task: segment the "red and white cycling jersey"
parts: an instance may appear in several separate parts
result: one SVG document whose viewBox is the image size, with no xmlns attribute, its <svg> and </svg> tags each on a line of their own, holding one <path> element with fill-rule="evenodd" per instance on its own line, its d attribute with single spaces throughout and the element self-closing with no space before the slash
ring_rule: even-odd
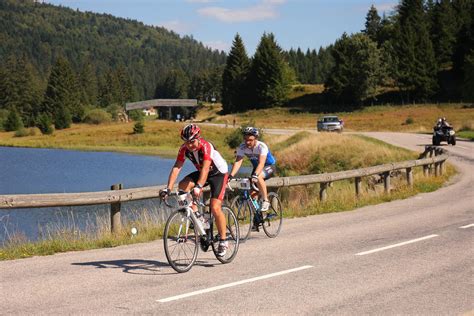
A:
<svg viewBox="0 0 474 316">
<path fill-rule="evenodd" d="M 200 138 L 200 144 L 199 148 L 195 151 L 189 151 L 186 146 L 186 144 L 184 144 L 180 147 L 177 158 L 177 161 L 184 162 L 186 157 L 193 163 L 197 170 L 201 171 L 203 162 L 210 159 L 211 163 L 208 176 L 212 176 L 216 175 L 220 173 L 224 174 L 228 172 L 228 167 L 226 161 L 222 157 L 219 152 L 215 149 L 213 145 L 202 138 Z"/>
</svg>

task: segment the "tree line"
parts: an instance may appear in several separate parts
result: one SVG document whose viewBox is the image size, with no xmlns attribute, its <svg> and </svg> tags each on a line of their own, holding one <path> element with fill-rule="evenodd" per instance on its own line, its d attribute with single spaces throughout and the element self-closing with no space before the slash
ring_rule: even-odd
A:
<svg viewBox="0 0 474 316">
<path fill-rule="evenodd" d="M 117 18 L 109 15 L 78 11 L 28 0 L 2 0 L 0 5 L 0 126 L 12 131 L 21 126 L 38 126 L 44 133 L 49 133 L 53 124 L 57 129 L 70 127 L 71 122 L 96 121 L 91 115 L 97 114 L 113 117 L 125 102 L 157 98 L 196 98 L 203 101 L 222 101 L 224 113 L 228 113 L 276 106 L 297 105 L 298 100 L 287 100 L 293 83 L 319 83 L 325 86 L 325 92 L 309 99 L 309 107 L 315 111 L 349 110 L 368 104 L 384 101 L 399 104 L 413 102 L 454 100 L 474 101 L 474 10 L 472 0 L 401 0 L 392 15 L 381 17 L 374 6 L 368 10 L 364 30 L 355 34 L 344 34 L 329 47 L 303 52 L 300 48 L 283 51 L 272 33 L 263 33 L 254 56 L 248 57 L 242 37 L 236 33 L 229 55 L 208 49 L 191 37 L 181 37 L 160 27 L 146 26 L 136 21 Z"/>
<path fill-rule="evenodd" d="M 358 33 L 349 35 L 345 33 L 333 44 L 324 49 L 320 49 L 318 53 L 314 50 L 303 53 L 300 49 L 283 52 L 276 43 L 269 45 L 263 45 L 265 36 L 274 41 L 273 35 L 264 35 L 254 57 L 249 60 L 240 36 L 236 36 L 229 54 L 223 76 L 222 102 L 225 112 L 244 111 L 248 109 L 281 105 L 285 103 L 289 85 L 296 80 L 301 83 L 325 83 L 325 92 L 317 98 L 311 98 L 313 110 L 323 111 L 349 110 L 365 105 L 382 101 L 400 104 L 415 102 L 444 101 L 474 101 L 474 6 L 472 0 L 401 0 L 392 15 L 380 17 L 373 4 L 366 15 L 365 29 Z"/>
<path fill-rule="evenodd" d="M 10 122 L 19 116 L 23 126 L 38 126 L 42 122 L 49 122 L 57 128 L 66 128 L 73 122 L 85 121 L 88 111 L 98 108 L 114 116 L 118 108 L 123 108 L 125 102 L 149 99 L 157 97 L 196 97 L 204 100 L 220 96 L 220 82 L 215 81 L 216 71 L 220 78 L 226 57 L 225 53 L 210 49 L 189 36 L 182 37 L 161 27 L 146 26 L 141 22 L 88 12 L 81 12 L 67 8 L 28 0 L 1 0 L 0 5 L 0 36 L 2 44 L 0 48 L 0 129 L 12 111 Z M 7 124 L 6 129 L 10 130 L 18 124 Z"/>
</svg>

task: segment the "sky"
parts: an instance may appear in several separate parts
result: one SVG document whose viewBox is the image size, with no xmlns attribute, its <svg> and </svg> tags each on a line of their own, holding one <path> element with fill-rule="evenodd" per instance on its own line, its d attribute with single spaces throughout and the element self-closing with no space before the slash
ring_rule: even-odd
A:
<svg viewBox="0 0 474 316">
<path fill-rule="evenodd" d="M 45 2 L 91 12 L 111 14 L 115 16 L 137 20 L 147 25 L 162 26 L 179 34 L 191 36 L 196 40 L 211 48 L 229 52 L 236 33 L 241 35 L 249 57 L 253 55 L 263 33 L 273 33 L 278 44 L 285 50 L 300 48 L 304 51 L 321 47 L 325 47 L 333 43 L 345 32 L 349 34 L 358 32 L 364 29 L 365 18 L 372 3 L 377 9 L 381 17 L 384 11 L 387 15 L 391 14 L 399 0 L 46 0 Z"/>
</svg>

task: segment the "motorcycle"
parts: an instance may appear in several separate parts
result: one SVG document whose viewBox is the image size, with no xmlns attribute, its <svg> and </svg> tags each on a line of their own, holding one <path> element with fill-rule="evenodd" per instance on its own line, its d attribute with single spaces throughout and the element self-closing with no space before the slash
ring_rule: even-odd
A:
<svg viewBox="0 0 474 316">
<path fill-rule="evenodd" d="M 452 146 L 456 145 L 456 138 L 454 129 L 450 126 L 435 126 L 434 128 L 432 140 L 432 145 L 436 146 L 440 145 L 441 141 L 445 141 L 449 144 L 454 145 Z"/>
</svg>

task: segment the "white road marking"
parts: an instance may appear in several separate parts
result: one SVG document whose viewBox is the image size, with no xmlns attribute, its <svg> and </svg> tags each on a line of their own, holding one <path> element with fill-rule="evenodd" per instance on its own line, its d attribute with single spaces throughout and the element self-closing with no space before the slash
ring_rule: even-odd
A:
<svg viewBox="0 0 474 316">
<path fill-rule="evenodd" d="M 469 224 L 464 226 L 458 227 L 462 229 L 473 227 L 474 227 L 474 222 L 473 224 Z"/>
<path fill-rule="evenodd" d="M 415 239 L 392 245 L 380 248 L 375 249 L 368 251 L 357 253 L 356 255 L 360 256 L 369 254 L 397 247 L 421 241 L 439 236 L 435 234 L 434 234 L 432 235 L 431 235 Z"/>
<path fill-rule="evenodd" d="M 458 148 L 469 149 L 469 148 L 457 145 L 456 148 Z"/>
<path fill-rule="evenodd" d="M 313 266 L 307 265 L 300 267 L 296 268 L 282 271 L 261 276 L 243 280 L 218 286 L 213 287 L 192 292 L 170 297 L 157 300 L 157 302 L 163 303 L 172 301 L 193 296 L 211 292 L 219 290 L 230 287 L 265 279 L 286 274 L 314 267 Z"/>
</svg>

